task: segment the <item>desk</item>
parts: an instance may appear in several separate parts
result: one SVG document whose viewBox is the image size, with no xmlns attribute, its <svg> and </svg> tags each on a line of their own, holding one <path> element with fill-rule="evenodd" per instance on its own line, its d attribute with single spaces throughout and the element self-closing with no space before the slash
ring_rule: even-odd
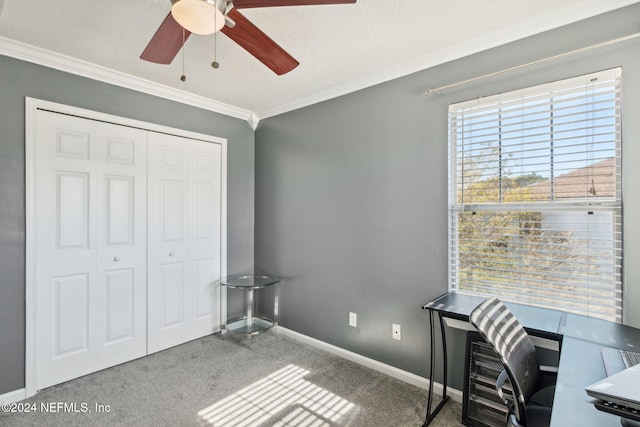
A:
<svg viewBox="0 0 640 427">
<path fill-rule="evenodd" d="M 592 399 L 585 393 L 584 387 L 606 377 L 600 351 L 603 347 L 611 347 L 636 351 L 640 351 L 640 329 L 598 319 L 567 313 L 562 348 L 560 355 L 559 369 L 551 421 L 551 426 L 621 426 L 619 417 L 595 409 L 592 403 Z"/>
<path fill-rule="evenodd" d="M 230 276 L 221 280 L 221 285 L 228 288 L 244 289 L 244 297 L 245 315 L 241 317 L 229 320 L 223 325 L 223 329 L 231 333 L 244 334 L 249 338 L 262 332 L 277 324 L 278 318 L 279 293 L 278 286 L 280 279 L 275 276 L 240 275 L 236 276 Z M 271 286 L 275 287 L 273 308 L 274 316 L 271 318 L 264 316 L 258 316 L 254 315 L 255 307 L 254 294 L 256 290 Z"/>
<path fill-rule="evenodd" d="M 640 352 L 640 329 L 599 319 L 567 313 L 564 335 L 605 346 Z"/>
<path fill-rule="evenodd" d="M 592 403 L 592 399 L 584 392 L 584 387 L 606 377 L 600 352 L 602 345 L 565 336 L 563 342 L 560 359 L 550 426 L 603 426 L 613 426 L 620 427 L 620 420 L 617 416 L 597 410 Z"/>
<path fill-rule="evenodd" d="M 556 339 L 561 345 L 558 375 L 551 421 L 551 426 L 620 426 L 620 417 L 597 410 L 593 405 L 591 398 L 584 392 L 584 387 L 605 377 L 600 351 L 604 346 L 639 351 L 640 347 L 640 329 L 575 314 L 511 303 L 505 303 L 523 325 L 529 334 L 547 339 Z M 432 397 L 433 383 L 432 379 L 435 373 L 434 356 L 435 350 L 433 332 L 434 313 L 438 314 L 441 324 L 441 340 L 446 341 L 445 331 L 442 321 L 447 318 L 468 322 L 470 312 L 486 298 L 454 293 L 447 293 L 423 305 L 422 308 L 430 311 L 431 344 L 431 356 L 429 401 L 424 426 L 428 425 L 448 398 L 446 394 L 446 372 L 444 378 L 443 400 L 433 412 L 430 404 Z M 446 362 L 446 346 L 443 345 L 443 358 Z"/>
</svg>

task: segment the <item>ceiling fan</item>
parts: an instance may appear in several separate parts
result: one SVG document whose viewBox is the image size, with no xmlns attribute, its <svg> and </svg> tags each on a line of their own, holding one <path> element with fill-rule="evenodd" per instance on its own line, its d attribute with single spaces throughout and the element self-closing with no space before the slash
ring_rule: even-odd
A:
<svg viewBox="0 0 640 427">
<path fill-rule="evenodd" d="M 298 66 L 299 62 L 239 12 L 239 9 L 266 7 L 332 4 L 345 4 L 354 3 L 358 0 L 171 0 L 172 8 L 141 55 L 140 59 L 159 64 L 167 64 L 171 63 L 191 33 L 205 35 L 220 31 L 230 38 L 278 75 L 283 75 Z"/>
</svg>

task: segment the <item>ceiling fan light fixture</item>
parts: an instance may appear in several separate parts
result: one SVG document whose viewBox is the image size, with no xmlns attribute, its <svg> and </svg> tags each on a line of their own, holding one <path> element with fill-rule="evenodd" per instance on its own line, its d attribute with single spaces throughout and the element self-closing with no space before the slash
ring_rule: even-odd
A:
<svg viewBox="0 0 640 427">
<path fill-rule="evenodd" d="M 176 0 L 171 9 L 171 13 L 174 19 L 184 28 L 192 33 L 202 35 L 206 35 L 214 33 L 220 30 L 225 24 L 225 19 L 223 14 L 216 6 L 216 0 Z"/>
</svg>

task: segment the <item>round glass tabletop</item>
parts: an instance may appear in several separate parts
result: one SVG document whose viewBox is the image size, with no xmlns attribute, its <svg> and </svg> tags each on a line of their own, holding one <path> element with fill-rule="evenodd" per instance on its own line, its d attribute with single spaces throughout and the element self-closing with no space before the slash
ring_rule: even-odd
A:
<svg viewBox="0 0 640 427">
<path fill-rule="evenodd" d="M 235 275 L 226 277 L 221 280 L 221 285 L 232 288 L 259 288 L 275 284 L 281 281 L 279 277 L 271 275 Z"/>
</svg>

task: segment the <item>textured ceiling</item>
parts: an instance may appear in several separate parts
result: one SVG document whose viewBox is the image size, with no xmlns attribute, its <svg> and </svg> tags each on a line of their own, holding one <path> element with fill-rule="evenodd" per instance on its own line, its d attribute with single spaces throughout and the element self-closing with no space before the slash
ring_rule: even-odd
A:
<svg viewBox="0 0 640 427">
<path fill-rule="evenodd" d="M 249 111 L 262 118 L 338 95 L 475 52 L 633 3 L 639 0 L 360 0 L 355 4 L 244 9 L 242 13 L 297 59 L 301 65 L 286 75 L 278 76 L 222 34 L 203 36 L 191 35 L 184 48 L 185 82 L 180 81 L 184 58 L 180 52 L 171 65 L 157 65 L 140 60 L 139 56 L 170 9 L 170 0 L 0 0 L 0 36 L 107 68 Z M 215 70 L 210 67 L 215 47 L 220 68 Z"/>
</svg>

